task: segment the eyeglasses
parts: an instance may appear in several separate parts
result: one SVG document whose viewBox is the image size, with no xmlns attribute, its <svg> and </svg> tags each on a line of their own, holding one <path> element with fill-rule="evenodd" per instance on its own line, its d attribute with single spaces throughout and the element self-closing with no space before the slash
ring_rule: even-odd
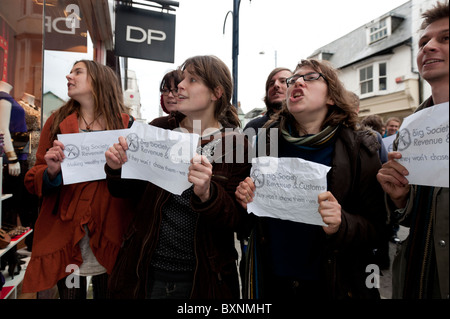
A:
<svg viewBox="0 0 450 319">
<path fill-rule="evenodd" d="M 164 89 L 161 91 L 164 96 L 168 96 L 170 93 L 171 91 L 172 93 L 175 97 L 178 93 L 178 89 L 176 88 L 174 89 Z"/>
<path fill-rule="evenodd" d="M 298 75 L 300 74 L 293 75 L 293 76 L 286 79 L 287 86 L 293 85 L 297 82 L 299 78 L 304 78 L 302 79 L 306 82 L 318 80 L 321 76 L 328 84 L 328 82 L 322 73 L 314 72 L 313 73 L 309 73 L 304 75 Z"/>
</svg>

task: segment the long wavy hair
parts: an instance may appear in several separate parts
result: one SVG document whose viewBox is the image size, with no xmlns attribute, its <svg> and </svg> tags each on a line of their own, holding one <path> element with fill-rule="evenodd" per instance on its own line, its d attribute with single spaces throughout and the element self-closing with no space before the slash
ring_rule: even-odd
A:
<svg viewBox="0 0 450 319">
<path fill-rule="evenodd" d="M 206 86 L 213 92 L 219 87 L 223 90 L 223 94 L 216 102 L 214 116 L 223 126 L 240 127 L 241 125 L 236 108 L 230 103 L 233 92 L 233 86 L 231 74 L 229 69 L 223 61 L 216 57 L 211 55 L 205 56 L 197 56 L 187 59 L 180 68 L 181 71 L 188 69 L 189 71 L 199 77 Z"/>
<path fill-rule="evenodd" d="M 90 82 L 95 107 L 94 109 L 95 117 L 103 116 L 106 126 L 106 130 L 123 129 L 123 125 L 121 113 L 129 113 L 127 108 L 125 107 L 123 93 L 120 81 L 115 72 L 109 67 L 92 60 L 79 60 L 73 64 L 84 63 L 87 69 L 88 78 Z M 54 120 L 50 129 L 50 140 L 53 141 L 60 132 L 59 125 L 66 117 L 76 112 L 79 114 L 81 106 L 79 102 L 71 98 L 71 99 L 56 111 Z"/>
<path fill-rule="evenodd" d="M 343 125 L 356 130 L 359 128 L 359 120 L 354 108 L 350 94 L 345 88 L 344 85 L 339 78 L 338 72 L 329 62 L 315 59 L 307 59 L 299 62 L 294 72 L 303 67 L 310 67 L 315 71 L 323 74 L 326 80 L 328 89 L 327 90 L 328 97 L 334 101 L 334 105 L 329 106 L 328 112 L 325 119 L 322 124 L 321 129 L 322 130 L 328 126 L 332 126 Z M 290 112 L 287 107 L 286 101 L 284 100 L 282 109 L 280 113 L 272 118 L 274 120 L 280 120 L 281 124 L 281 127 L 285 127 L 286 121 L 294 125 L 300 133 L 303 130 Z M 274 122 L 270 121 L 267 126 Z"/>
</svg>

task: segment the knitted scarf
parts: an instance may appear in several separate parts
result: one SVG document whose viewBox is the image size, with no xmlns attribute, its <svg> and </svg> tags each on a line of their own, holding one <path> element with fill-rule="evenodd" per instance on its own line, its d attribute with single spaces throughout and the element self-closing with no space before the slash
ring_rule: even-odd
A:
<svg viewBox="0 0 450 319">
<path fill-rule="evenodd" d="M 403 295 L 405 299 L 424 299 L 432 297 L 436 266 L 436 262 L 433 241 L 433 222 L 434 216 L 433 197 L 434 187 L 424 186 L 417 186 L 417 192 L 414 201 L 414 206 L 411 217 L 411 223 L 409 239 L 406 249 L 406 254 L 407 264 L 405 274 L 405 282 Z"/>
<path fill-rule="evenodd" d="M 281 133 L 285 139 L 288 142 L 298 146 L 313 148 L 319 148 L 326 144 L 330 140 L 331 140 L 337 131 L 340 126 L 329 126 L 317 134 L 298 137 L 293 136 L 292 130 L 290 125 L 286 128 L 281 128 Z"/>
</svg>

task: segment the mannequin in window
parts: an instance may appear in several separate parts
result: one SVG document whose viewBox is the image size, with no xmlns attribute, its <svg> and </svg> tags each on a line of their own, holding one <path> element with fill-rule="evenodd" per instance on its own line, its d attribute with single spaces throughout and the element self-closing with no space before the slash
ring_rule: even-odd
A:
<svg viewBox="0 0 450 319">
<path fill-rule="evenodd" d="M 23 202 L 24 196 L 27 192 L 24 186 L 24 176 L 28 168 L 28 164 L 27 160 L 28 154 L 26 150 L 20 153 L 15 151 L 11 135 L 15 133 L 27 132 L 27 128 L 25 118 L 25 111 L 10 94 L 13 87 L 8 82 L 0 81 L 0 129 L 4 134 L 4 148 L 5 154 L 2 161 L 5 163 L 4 170 L 3 193 L 10 193 L 14 196 L 9 200 L 4 202 L 3 209 L 2 227 L 8 224 L 11 226 L 21 225 L 20 221 L 17 217 L 21 215 L 21 210 Z"/>
<path fill-rule="evenodd" d="M 18 102 L 23 108 L 25 112 L 25 118 L 27 127 L 30 134 L 30 153 L 28 156 L 28 166 L 31 167 L 33 166 L 36 160 L 36 153 L 39 142 L 41 126 L 41 113 L 39 108 L 35 104 L 35 96 L 25 93 L 22 97 Z"/>
<path fill-rule="evenodd" d="M 22 98 L 17 102 L 21 105 L 25 112 L 25 119 L 27 128 L 30 135 L 30 152 L 27 159 L 28 164 L 28 168 L 33 167 L 36 161 L 36 154 L 39 142 L 41 130 L 41 115 L 40 108 L 35 105 L 35 96 L 24 92 Z M 19 216 L 23 226 L 27 226 L 34 228 L 38 213 L 39 200 L 37 195 L 27 192 L 25 195 L 26 200 L 23 205 L 23 213 Z M 25 241 L 28 251 L 31 251 L 34 233 L 32 233 L 26 237 Z"/>
</svg>

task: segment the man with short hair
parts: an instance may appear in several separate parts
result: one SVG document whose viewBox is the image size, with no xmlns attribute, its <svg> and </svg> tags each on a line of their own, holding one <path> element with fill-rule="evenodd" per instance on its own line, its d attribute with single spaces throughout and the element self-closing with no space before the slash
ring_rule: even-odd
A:
<svg viewBox="0 0 450 319">
<path fill-rule="evenodd" d="M 397 133 L 399 129 L 401 124 L 401 120 L 397 117 L 390 117 L 386 122 L 385 129 L 385 133 L 383 137 L 387 137 L 393 135 Z"/>
<path fill-rule="evenodd" d="M 402 157 L 401 152 L 389 152 L 389 161 L 383 165 L 377 176 L 378 180 L 388 196 L 390 218 L 397 220 L 403 225 L 410 227 L 408 239 L 403 242 L 400 251 L 395 258 L 392 270 L 393 276 L 393 298 L 416 299 L 449 299 L 449 187 L 436 187 L 417 185 L 410 185 L 405 177 L 410 173 L 396 160 Z M 432 8 L 423 14 L 424 21 L 421 27 L 422 34 L 419 41 L 419 50 L 417 58 L 417 63 L 420 75 L 431 85 L 432 96 L 420 105 L 416 112 L 425 108 L 444 103 L 449 101 L 449 4 L 447 0 L 445 3 L 438 3 Z M 394 150 L 398 149 L 395 141 Z"/>
<path fill-rule="evenodd" d="M 259 117 L 252 120 L 244 127 L 244 132 L 249 128 L 254 128 L 256 135 L 258 132 L 258 128 L 262 128 L 265 123 L 269 120 L 271 116 L 281 110 L 283 101 L 286 99 L 286 89 L 287 91 L 286 79 L 292 75 L 292 71 L 286 68 L 275 68 L 269 75 L 266 81 L 264 103 L 265 101 L 267 112 L 261 117 Z"/>
</svg>

